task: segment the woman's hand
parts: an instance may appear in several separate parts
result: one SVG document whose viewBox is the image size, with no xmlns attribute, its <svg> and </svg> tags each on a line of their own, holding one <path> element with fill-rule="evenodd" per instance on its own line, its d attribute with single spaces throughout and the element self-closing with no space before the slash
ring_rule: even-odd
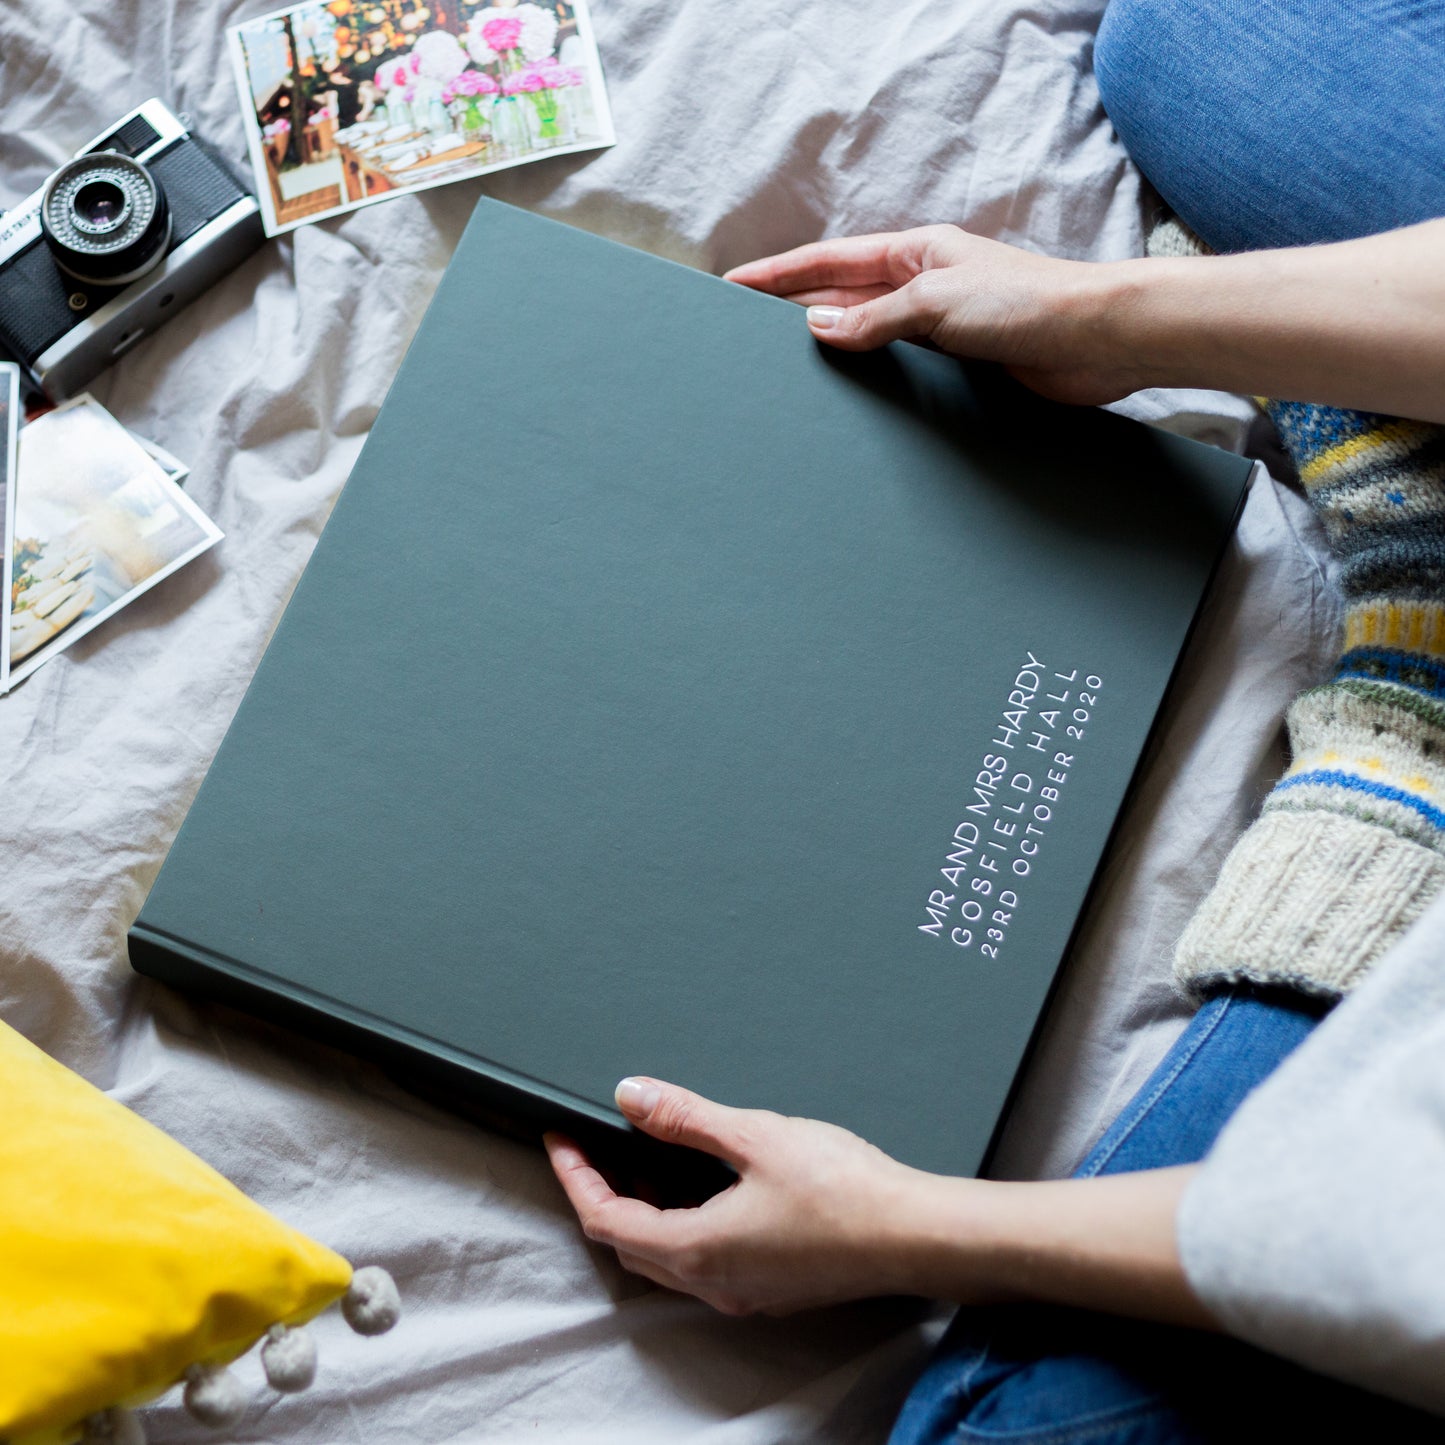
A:
<svg viewBox="0 0 1445 1445">
<path fill-rule="evenodd" d="M 920 1176 L 846 1130 L 821 1122 L 723 1106 L 682 1089 L 649 1079 L 627 1079 L 617 1088 L 618 1107 L 641 1129 L 656 1138 L 697 1148 L 723 1159 L 739 1173 L 735 1183 L 697 1208 L 665 1210 L 616 1194 L 571 1140 L 548 1134 L 546 1142 L 552 1165 L 589 1238 L 616 1249 L 621 1265 L 660 1284 L 697 1296 L 727 1314 L 780 1313 L 905 1289 L 900 1243 L 892 1224 L 903 1217 L 906 1192 Z"/>
<path fill-rule="evenodd" d="M 1227 255 L 1080 263 L 1048 258 L 941 224 L 897 233 L 820 242 L 732 269 L 727 279 L 808 305 L 810 329 L 820 342 L 851 350 L 870 349 L 898 339 L 923 340 L 953 354 L 1001 363 L 1025 384 L 1056 400 L 1097 405 L 1145 387 L 1194 387 L 1328 404 L 1445 424 L 1445 218 L 1336 244 Z"/>
<path fill-rule="evenodd" d="M 808 306 L 808 322 L 818 340 L 848 350 L 867 350 L 901 339 L 926 341 L 951 354 L 999 362 L 1028 386 L 1057 400 L 1080 403 L 1112 402 L 1145 384 L 1134 369 L 1138 357 L 1115 351 L 1103 320 L 1105 265 L 1048 258 L 943 224 L 901 232 L 819 242 L 732 269 L 724 278 Z"/>
<path fill-rule="evenodd" d="M 617 1105 L 636 1126 L 656 1138 L 702 1150 L 728 1162 L 739 1176 L 726 1190 L 696 1208 L 662 1209 L 616 1193 L 573 1142 L 555 1134 L 545 1136 L 553 1167 L 589 1238 L 615 1248 L 622 1266 L 672 1289 L 697 1296 L 727 1314 L 777 1314 L 874 1295 L 911 1294 L 975 1304 L 1007 1300 L 1046 1300 L 1206 1328 L 1214 1325 L 1188 1288 L 1174 1245 L 1174 1213 L 1192 1167 L 1082 1180 L 1010 1183 L 943 1177 L 906 1167 L 842 1128 L 815 1121 L 726 1107 L 675 1086 L 639 1077 L 617 1086 Z"/>
</svg>

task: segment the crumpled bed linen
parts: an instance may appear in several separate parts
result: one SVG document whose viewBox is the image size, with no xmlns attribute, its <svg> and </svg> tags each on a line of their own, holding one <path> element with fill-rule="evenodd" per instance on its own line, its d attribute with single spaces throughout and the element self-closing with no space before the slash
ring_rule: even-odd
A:
<svg viewBox="0 0 1445 1445">
<path fill-rule="evenodd" d="M 818 237 L 948 220 L 1047 252 L 1099 259 L 1139 254 L 1149 198 L 1100 109 L 1089 63 L 1100 0 L 976 0 L 968 5 L 840 0 L 686 5 L 657 0 L 597 0 L 594 21 L 620 139 L 615 147 L 374 206 L 273 242 L 98 381 L 93 391 L 125 423 L 191 463 L 190 492 L 227 532 L 224 542 L 0 700 L 0 1017 L 193 1149 L 279 1216 L 359 1262 L 383 1264 L 398 1280 L 407 1314 L 391 1336 L 368 1342 L 323 1319 L 317 1384 L 296 1398 L 266 1393 L 254 1359 L 240 1365 L 256 1401 L 233 1437 L 246 1442 L 687 1442 L 691 1445 L 880 1441 L 938 1326 L 937 1311 L 895 1303 L 859 1305 L 789 1322 L 726 1319 L 629 1275 L 581 1238 L 540 1153 L 466 1124 L 405 1093 L 370 1066 L 219 1007 L 198 1004 L 131 974 L 124 939 L 365 436 L 476 197 L 481 191 L 708 270 Z M 1019 1177 L 1067 1171 L 1169 1044 L 1184 1020 L 1168 969 L 1171 944 L 1278 765 L 1278 718 L 1291 693 L 1321 675 L 1335 620 L 1307 507 L 1287 487 L 1261 475 L 1197 633 L 1022 1088 L 996 1167 Z M 0 11 L 0 201 L 11 205 L 108 122 L 155 93 L 235 158 L 244 150 L 223 26 L 272 8 L 268 0 L 17 0 Z M 1248 410 L 1231 398 L 1137 397 L 1129 408 L 1239 446 Z M 153 1442 L 212 1439 L 170 1396 L 146 1415 Z M 479 467 L 488 426 L 518 424 L 478 410 Z M 953 1102 L 919 1099 L 947 1130 Z"/>
</svg>

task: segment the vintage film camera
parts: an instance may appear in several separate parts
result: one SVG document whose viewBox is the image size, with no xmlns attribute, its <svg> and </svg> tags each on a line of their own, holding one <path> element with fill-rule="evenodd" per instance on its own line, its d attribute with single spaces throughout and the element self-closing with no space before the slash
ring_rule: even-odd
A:
<svg viewBox="0 0 1445 1445">
<path fill-rule="evenodd" d="M 21 364 L 52 401 L 64 400 L 255 250 L 265 237 L 256 201 L 214 154 L 160 101 L 152 99 L 137 108 L 56 171 L 41 189 L 0 219 L 0 347 Z"/>
</svg>

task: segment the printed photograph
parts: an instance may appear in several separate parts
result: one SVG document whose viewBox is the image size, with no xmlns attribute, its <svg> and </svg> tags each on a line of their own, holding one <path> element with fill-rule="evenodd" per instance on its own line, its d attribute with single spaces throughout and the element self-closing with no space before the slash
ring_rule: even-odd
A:
<svg viewBox="0 0 1445 1445">
<path fill-rule="evenodd" d="M 128 431 L 87 394 L 20 429 L 14 485 L 15 528 L 11 550 L 10 685 L 15 684 L 153 586 L 211 547 L 223 535 Z"/>
<path fill-rule="evenodd" d="M 132 432 L 130 434 L 151 457 L 158 463 L 169 478 L 178 485 L 184 485 L 186 479 L 189 475 L 189 467 L 168 451 L 147 438 Z"/>
<path fill-rule="evenodd" d="M 555 155 L 611 146 L 614 132 L 584 0 L 540 4 L 525 0 L 319 0 L 234 26 L 228 33 L 263 217 L 269 235 L 397 195 L 449 183 Z"/>
<path fill-rule="evenodd" d="M 19 423 L 19 369 L 14 363 L 0 363 L 0 555 L 5 595 L 10 595 L 12 583 L 12 544 L 14 529 L 16 434 Z M 0 630 L 0 694 L 8 687 L 10 655 L 8 627 Z"/>
</svg>

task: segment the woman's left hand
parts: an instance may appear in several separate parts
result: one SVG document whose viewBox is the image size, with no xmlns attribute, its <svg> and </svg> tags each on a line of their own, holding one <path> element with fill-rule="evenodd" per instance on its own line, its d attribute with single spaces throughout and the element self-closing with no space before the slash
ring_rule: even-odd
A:
<svg viewBox="0 0 1445 1445">
<path fill-rule="evenodd" d="M 905 1241 L 893 1225 L 903 1216 L 906 1196 L 928 1177 L 902 1165 L 845 1129 L 823 1122 L 722 1106 L 675 1086 L 644 1078 L 624 1080 L 617 1089 L 617 1105 L 638 1128 L 659 1139 L 700 1149 L 723 1159 L 737 1171 L 737 1181 L 699 1207 L 664 1210 L 616 1193 L 571 1140 L 548 1134 L 546 1142 L 552 1165 L 589 1238 L 616 1249 L 621 1265 L 660 1284 L 697 1296 L 727 1314 L 784 1314 L 805 1308 L 909 1289 Z"/>
<path fill-rule="evenodd" d="M 1060 401 L 1090 404 L 1113 401 L 1150 382 L 1140 368 L 1143 353 L 1137 344 L 1121 344 L 1117 326 L 1129 308 L 1129 293 L 1119 282 L 1133 274 L 1128 265 L 1078 262 L 1040 255 L 944 224 L 896 232 L 821 241 L 734 268 L 723 278 L 807 306 L 808 325 L 818 341 L 847 351 L 870 350 L 897 340 L 926 341 L 949 354 L 998 362 L 1031 388 Z"/>
</svg>

